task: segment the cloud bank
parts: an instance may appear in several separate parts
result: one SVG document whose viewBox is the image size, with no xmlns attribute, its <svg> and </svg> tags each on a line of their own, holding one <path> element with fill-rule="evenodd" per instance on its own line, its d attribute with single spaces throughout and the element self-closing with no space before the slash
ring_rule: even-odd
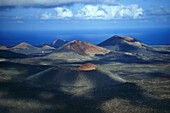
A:
<svg viewBox="0 0 170 113">
<path fill-rule="evenodd" d="M 57 12 L 57 17 L 65 18 L 66 17 L 72 17 L 73 15 L 72 11 L 66 8 L 58 7 L 53 9 Z"/>
<path fill-rule="evenodd" d="M 136 19 L 141 17 L 142 14 L 143 16 L 143 11 L 145 11 L 141 8 L 139 8 L 137 4 L 134 4 L 130 5 L 126 5 L 128 6 L 122 5 L 113 6 L 103 5 L 95 5 L 97 6 L 91 5 L 85 5 L 82 9 L 78 10 L 78 14 L 75 16 L 83 19 L 116 19 L 127 18 L 131 18 Z"/>
<path fill-rule="evenodd" d="M 72 11 L 71 9 L 64 7 L 57 7 L 52 9 L 55 10 L 56 13 L 55 14 L 47 13 L 48 12 L 43 13 L 40 17 L 40 19 L 46 19 L 44 20 L 51 19 L 66 19 L 70 18 L 79 19 L 83 19 L 87 20 L 92 19 L 90 20 L 97 19 L 105 20 L 118 19 L 136 19 L 141 18 L 142 15 L 144 10 L 141 8 L 136 4 L 131 4 L 133 5 L 126 5 L 128 6 L 122 5 L 85 5 L 81 8 L 75 11 Z"/>
<path fill-rule="evenodd" d="M 58 6 L 71 4 L 76 3 L 94 4 L 107 4 L 111 5 L 116 4 L 116 0 L 0 0 L 0 7 L 15 7 L 19 6 L 32 7 L 54 7 Z"/>
<path fill-rule="evenodd" d="M 144 13 L 144 10 L 136 4 L 124 5 L 117 2 L 117 0 L 0 0 L 0 6 L 1 8 L 14 7 L 20 6 L 27 7 L 36 7 L 34 8 L 40 7 L 41 9 L 39 10 L 46 10 L 37 16 L 38 18 L 43 20 L 56 19 L 87 19 L 85 20 L 94 19 L 108 20 L 115 19 L 137 19 L 142 17 Z M 76 4 L 78 3 L 82 3 L 84 4 L 77 4 L 81 7 L 74 7 L 73 3 L 74 4 Z M 71 4 L 73 5 L 68 5 Z"/>
</svg>

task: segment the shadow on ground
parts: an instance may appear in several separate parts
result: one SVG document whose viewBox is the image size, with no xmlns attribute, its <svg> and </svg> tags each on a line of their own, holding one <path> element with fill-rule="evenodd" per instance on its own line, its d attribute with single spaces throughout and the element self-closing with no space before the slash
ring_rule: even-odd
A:
<svg viewBox="0 0 170 113">
<path fill-rule="evenodd" d="M 16 79 L 24 79 L 31 75 L 42 71 L 46 69 L 50 68 L 50 66 L 38 65 L 34 65 L 24 64 L 9 62 L 0 62 L 0 77 L 3 73 L 4 74 Z"/>
<path fill-rule="evenodd" d="M 116 85 L 105 88 L 93 89 L 89 95 L 95 98 L 91 98 L 79 97 L 75 96 L 62 92 L 58 90 L 52 90 L 30 86 L 30 85 L 25 83 L 7 82 L 1 82 L 0 85 L 0 112 L 5 113 L 16 113 L 21 112 L 28 113 L 32 112 L 33 113 L 103 113 L 102 109 L 98 106 L 100 106 L 102 102 L 116 98 L 121 99 L 129 100 L 131 104 L 136 105 L 134 106 L 142 105 L 147 107 L 150 108 L 158 110 L 158 112 L 166 111 L 170 111 L 169 107 L 170 101 L 169 99 L 164 100 L 160 100 L 149 97 L 146 96 L 141 88 L 136 85 L 132 83 L 125 83 L 120 85 Z M 138 102 L 141 101 L 140 103 Z"/>
</svg>

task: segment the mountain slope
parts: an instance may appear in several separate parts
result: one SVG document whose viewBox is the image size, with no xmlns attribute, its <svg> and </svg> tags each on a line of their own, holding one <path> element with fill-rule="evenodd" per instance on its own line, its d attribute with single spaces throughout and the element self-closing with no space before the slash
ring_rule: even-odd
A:
<svg viewBox="0 0 170 113">
<path fill-rule="evenodd" d="M 55 48 L 58 48 L 67 43 L 69 42 L 67 40 L 63 40 L 59 39 L 57 40 L 56 40 L 48 45 Z"/>
<path fill-rule="evenodd" d="M 76 40 L 71 42 L 70 42 L 57 49 L 57 50 L 49 55 L 49 57 L 57 57 L 61 56 L 59 57 L 74 58 L 80 58 L 93 56 L 97 54 L 105 54 L 110 52 L 111 51 L 106 49 L 95 45 L 87 42 Z"/>
<path fill-rule="evenodd" d="M 47 66 L 37 65 L 21 64 L 24 62 L 20 63 L 16 63 L 8 61 L 2 61 L 4 62 L 0 62 L 0 81 L 5 78 L 9 80 L 12 79 L 17 80 L 15 79 L 19 80 L 28 78 L 29 76 L 37 73 L 47 69 L 50 67 Z M 11 56 L 17 57 L 15 58 L 22 58 L 24 56 L 25 59 L 25 55 L 23 55 L 19 57 L 19 54 L 18 56 L 13 56 L 15 55 L 17 55 L 17 53 L 16 53 L 12 55 L 9 55 L 10 58 L 12 58 Z M 1 54 L 3 52 L 0 51 Z M 7 57 L 6 55 L 5 59 Z M 0 57 L 1 55 L 0 53 Z"/>
<path fill-rule="evenodd" d="M 149 46 L 134 38 L 125 36 L 120 36 L 116 35 L 104 41 L 97 45 L 103 47 L 104 47 L 111 50 L 116 51 L 128 52 L 139 53 L 147 50 L 151 50 L 153 49 Z"/>
<path fill-rule="evenodd" d="M 74 70 L 62 69 L 57 67 L 53 67 L 48 69 L 33 75 L 27 78 L 27 80 L 32 81 L 30 82 L 37 83 L 43 85 L 58 86 L 54 88 L 60 87 L 62 91 L 69 93 L 78 92 L 82 94 L 86 94 L 86 90 L 93 88 L 108 87 L 106 86 L 112 85 L 124 83 L 124 80 L 108 71 L 102 69 L 92 70 L 86 70 L 88 71 L 82 70 L 84 71 L 79 70 L 79 71 Z"/>
<path fill-rule="evenodd" d="M 0 58 L 12 59 L 15 58 L 27 58 L 29 56 L 22 54 L 13 52 L 6 50 L 0 50 Z"/>
</svg>

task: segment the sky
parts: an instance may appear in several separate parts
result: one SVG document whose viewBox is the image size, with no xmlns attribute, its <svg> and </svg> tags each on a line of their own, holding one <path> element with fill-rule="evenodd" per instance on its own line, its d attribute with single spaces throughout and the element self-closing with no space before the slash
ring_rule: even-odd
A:
<svg viewBox="0 0 170 113">
<path fill-rule="evenodd" d="M 19 30 L 17 31 L 26 30 L 35 30 L 33 31 L 40 30 L 69 30 L 104 29 L 128 28 L 170 28 L 170 0 L 0 0 L 0 31 L 7 30 L 14 31 Z"/>
</svg>

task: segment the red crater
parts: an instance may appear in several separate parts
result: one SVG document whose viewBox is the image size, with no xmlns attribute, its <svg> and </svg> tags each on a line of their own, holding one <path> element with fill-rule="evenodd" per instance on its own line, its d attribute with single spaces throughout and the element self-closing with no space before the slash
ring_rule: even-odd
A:
<svg viewBox="0 0 170 113">
<path fill-rule="evenodd" d="M 95 70 L 100 69 L 98 67 L 93 64 L 89 63 L 87 63 L 82 65 L 75 70 L 80 71 L 84 71 L 91 70 Z"/>
</svg>

